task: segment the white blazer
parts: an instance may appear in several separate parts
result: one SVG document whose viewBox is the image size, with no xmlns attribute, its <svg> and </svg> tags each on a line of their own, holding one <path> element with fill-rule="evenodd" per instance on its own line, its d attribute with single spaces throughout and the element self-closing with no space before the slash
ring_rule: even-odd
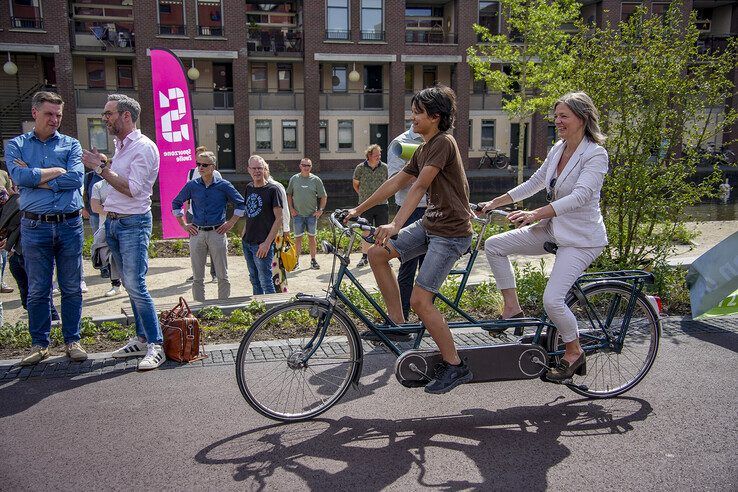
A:
<svg viewBox="0 0 738 492">
<path fill-rule="evenodd" d="M 604 148 L 585 137 L 579 145 L 561 173 L 557 178 L 553 190 L 549 189 L 551 181 L 555 176 L 557 167 L 566 144 L 562 139 L 554 145 L 541 167 L 525 182 L 509 191 L 509 196 L 516 202 L 529 197 L 544 189 L 553 193 L 554 200 L 550 203 L 556 213 L 555 217 L 543 220 L 532 227 L 543 227 L 550 226 L 552 234 L 559 246 L 590 247 L 598 247 L 607 245 L 608 241 L 605 227 L 599 204 L 602 185 L 608 170 L 609 156 Z"/>
</svg>

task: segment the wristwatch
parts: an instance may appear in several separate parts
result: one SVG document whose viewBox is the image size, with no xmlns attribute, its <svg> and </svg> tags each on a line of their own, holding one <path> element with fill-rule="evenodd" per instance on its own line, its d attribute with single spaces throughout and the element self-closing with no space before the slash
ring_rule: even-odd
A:
<svg viewBox="0 0 738 492">
<path fill-rule="evenodd" d="M 94 169 L 94 172 L 99 175 L 101 175 L 101 174 L 106 167 L 107 165 L 107 161 L 102 161 L 101 159 L 101 164 Z"/>
<path fill-rule="evenodd" d="M 320 212 L 324 212 L 324 209 L 323 208 L 319 208 L 318 211 Z"/>
</svg>

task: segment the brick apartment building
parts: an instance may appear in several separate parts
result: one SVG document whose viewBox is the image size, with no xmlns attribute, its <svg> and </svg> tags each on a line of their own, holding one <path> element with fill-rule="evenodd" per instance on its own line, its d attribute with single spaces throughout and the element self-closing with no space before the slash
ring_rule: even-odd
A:
<svg viewBox="0 0 738 492">
<path fill-rule="evenodd" d="M 113 148 L 99 115 L 109 92 L 122 92 L 139 99 L 143 108 L 140 125 L 145 134 L 154 136 L 150 63 L 146 50 L 151 47 L 167 47 L 179 55 L 190 75 L 197 141 L 218 153 L 220 169 L 236 180 L 244 179 L 248 155 L 259 152 L 271 163 L 277 175 L 296 172 L 298 159 L 306 155 L 316 162 L 316 171 L 343 177 L 363 158 L 363 149 L 371 143 L 385 144 L 408 126 L 410 97 L 415 91 L 438 82 L 450 85 L 458 94 L 458 114 L 455 135 L 469 168 L 474 168 L 486 149 L 497 148 L 516 159 L 519 123 L 511 123 L 500 107 L 501 97 L 473 81 L 465 50 L 478 41 L 470 26 L 476 21 L 498 32 L 505 32 L 505 19 L 500 17 L 498 2 L 479 0 L 274 0 L 268 3 L 252 0 L 9 0 L 0 3 L 0 55 L 9 70 L 0 71 L 0 131 L 4 140 L 30 128 L 30 96 L 41 87 L 53 87 L 66 101 L 63 132 L 77 136 L 84 147 Z M 738 1 L 686 1 L 686 9 L 696 8 L 706 47 L 738 33 Z M 598 1 L 582 0 L 582 17 L 597 23 L 616 22 L 627 17 L 640 2 Z M 554 137 L 553 126 L 540 116 L 527 123 L 527 165 L 544 156 Z M 655 14 L 666 8 L 667 2 L 643 2 Z"/>
</svg>

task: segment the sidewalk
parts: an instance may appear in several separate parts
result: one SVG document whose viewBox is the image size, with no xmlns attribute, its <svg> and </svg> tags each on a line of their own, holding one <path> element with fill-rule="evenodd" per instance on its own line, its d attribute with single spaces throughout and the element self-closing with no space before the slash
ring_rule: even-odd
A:
<svg viewBox="0 0 738 492">
<path fill-rule="evenodd" d="M 175 305 L 181 295 L 189 302 L 191 298 L 191 284 L 185 281 L 191 275 L 190 258 L 151 258 L 147 278 L 148 287 L 158 308 L 167 308 Z M 119 316 L 122 309 L 130 304 L 125 291 L 110 299 L 103 295 L 110 289 L 110 280 L 101 278 L 89 261 L 85 261 L 85 271 L 89 292 L 84 294 L 83 315 L 93 318 Z M 670 260 L 673 264 L 689 265 L 692 261 L 720 241 L 738 230 L 738 221 L 706 222 L 689 225 L 702 232 L 693 247 L 681 246 Z M 320 253 L 317 258 L 321 266 L 320 270 L 301 269 L 288 274 L 289 292 L 293 294 L 298 292 L 316 294 L 324 292 L 328 285 L 333 257 Z M 252 292 L 244 257 L 229 257 L 228 269 L 232 290 L 231 298 L 250 296 Z M 11 293 L 0 295 L 3 303 L 5 322 L 14 323 L 20 320 L 27 321 L 27 313 L 22 309 L 17 287 L 10 273 L 6 269 L 5 282 L 16 290 Z M 483 251 L 477 258 L 470 281 L 473 284 L 488 280 L 491 274 Z M 376 289 L 376 283 L 369 266 L 358 269 L 354 266 L 350 268 L 362 286 L 370 290 Z M 217 284 L 209 282 L 209 271 L 206 267 L 206 299 L 214 301 L 217 297 Z M 539 262 L 539 257 L 512 257 L 520 262 Z M 544 257 L 546 268 L 550 269 L 553 257 L 549 255 Z M 351 256 L 351 265 L 357 264 L 360 257 L 358 253 Z M 463 256 L 458 265 L 459 269 L 464 267 L 469 256 Z M 60 295 L 53 298 L 60 309 Z M 308 265 L 307 258 L 303 255 L 301 264 Z M 393 259 L 393 264 L 397 269 L 399 262 Z"/>
</svg>

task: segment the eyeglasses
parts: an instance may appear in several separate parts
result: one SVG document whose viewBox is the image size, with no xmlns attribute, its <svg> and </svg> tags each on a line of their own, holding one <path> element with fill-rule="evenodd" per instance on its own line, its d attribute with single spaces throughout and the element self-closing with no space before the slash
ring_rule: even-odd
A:
<svg viewBox="0 0 738 492">
<path fill-rule="evenodd" d="M 546 198 L 547 202 L 551 202 L 554 201 L 555 196 L 554 191 L 554 187 L 556 183 L 557 179 L 557 177 L 553 177 L 555 178 L 552 178 L 549 184 L 549 190 L 547 191 Z"/>
<path fill-rule="evenodd" d="M 211 163 L 208 163 L 198 162 L 197 165 L 199 167 L 208 167 L 214 164 Z"/>
</svg>

